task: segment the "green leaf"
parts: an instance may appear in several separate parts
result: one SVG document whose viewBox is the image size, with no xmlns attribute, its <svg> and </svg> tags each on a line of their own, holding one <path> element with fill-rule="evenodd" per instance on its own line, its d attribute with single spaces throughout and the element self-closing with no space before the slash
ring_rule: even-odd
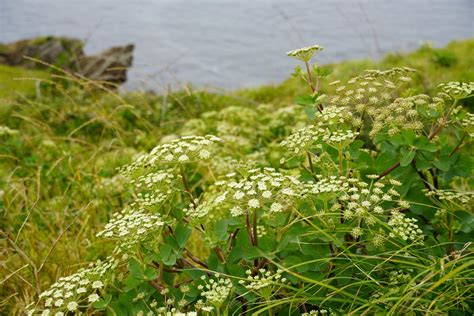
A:
<svg viewBox="0 0 474 316">
<path fill-rule="evenodd" d="M 176 229 L 175 234 L 176 241 L 179 247 L 182 248 L 184 247 L 191 234 L 192 230 L 191 229 L 186 227 L 182 224 L 179 224 Z"/>
<path fill-rule="evenodd" d="M 298 96 L 294 98 L 294 103 L 295 103 L 302 106 L 307 106 L 314 105 L 314 98 L 310 95 L 305 95 L 301 96 Z"/>
<path fill-rule="evenodd" d="M 107 294 L 106 296 L 93 303 L 93 305 L 92 306 L 97 309 L 105 309 L 109 304 L 112 298 L 112 296 L 111 294 Z"/>
<path fill-rule="evenodd" d="M 457 213 L 456 214 L 457 218 L 459 221 L 460 226 L 459 230 L 467 234 L 471 233 L 474 229 L 474 216 L 466 212 L 462 211 L 461 211 Z"/>
<path fill-rule="evenodd" d="M 223 220 L 217 221 L 214 225 L 214 231 L 216 235 L 219 240 L 224 240 L 227 238 L 228 224 L 228 220 L 224 219 Z"/>
<path fill-rule="evenodd" d="M 141 279 L 143 275 L 143 269 L 141 265 L 141 263 L 134 259 L 131 259 L 129 263 L 128 268 L 129 271 L 132 276 L 138 279 Z"/>
<path fill-rule="evenodd" d="M 402 156 L 400 160 L 400 166 L 404 167 L 409 165 L 412 161 L 415 156 L 416 152 L 415 150 L 406 151 L 402 149 L 401 152 L 402 152 Z"/>
<path fill-rule="evenodd" d="M 443 171 L 449 171 L 451 164 L 449 157 L 443 156 L 442 155 L 439 159 L 434 161 L 433 164 L 439 169 Z"/>
<path fill-rule="evenodd" d="M 246 248 L 244 252 L 242 254 L 242 258 L 247 260 L 251 260 L 262 257 L 262 252 L 257 247 L 253 246 Z"/>
<path fill-rule="evenodd" d="M 307 105 L 309 106 L 305 106 L 304 110 L 309 120 L 314 120 L 316 116 L 316 111 L 314 105 Z"/>
<path fill-rule="evenodd" d="M 401 131 L 401 134 L 404 140 L 404 144 L 411 146 L 413 146 L 416 138 L 416 135 L 414 131 L 410 129 L 406 129 Z"/>
<path fill-rule="evenodd" d="M 416 148 L 419 150 L 430 152 L 434 152 L 438 151 L 438 147 L 434 144 L 430 142 L 428 138 L 424 136 L 419 136 L 415 141 L 413 145 Z"/>
<path fill-rule="evenodd" d="M 143 274 L 143 279 L 147 281 L 150 281 L 156 279 L 158 275 L 157 270 L 151 267 L 147 267 L 149 268 L 146 268 Z"/>
</svg>

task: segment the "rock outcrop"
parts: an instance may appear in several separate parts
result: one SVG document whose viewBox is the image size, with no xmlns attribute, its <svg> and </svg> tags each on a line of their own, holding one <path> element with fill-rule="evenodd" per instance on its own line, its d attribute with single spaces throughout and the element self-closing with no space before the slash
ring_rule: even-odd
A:
<svg viewBox="0 0 474 316">
<path fill-rule="evenodd" d="M 127 69 L 132 65 L 134 45 L 130 44 L 125 46 L 119 46 L 110 48 L 98 54 L 89 56 L 82 56 L 77 61 L 78 73 L 93 80 L 116 84 L 120 84 L 125 82 L 127 78 Z"/>
<path fill-rule="evenodd" d="M 13 43 L 5 44 L 0 44 L 0 64 L 23 67 L 31 69 L 44 69 L 49 67 L 45 64 L 40 63 L 24 57 L 30 57 L 75 73 L 96 81 L 105 82 L 115 85 L 124 83 L 127 78 L 127 70 L 132 66 L 134 45 L 131 44 L 123 46 L 112 47 L 98 54 L 86 56 L 83 50 L 83 41 L 77 39 L 62 37 L 43 37 L 31 39 L 21 40 Z"/>
</svg>

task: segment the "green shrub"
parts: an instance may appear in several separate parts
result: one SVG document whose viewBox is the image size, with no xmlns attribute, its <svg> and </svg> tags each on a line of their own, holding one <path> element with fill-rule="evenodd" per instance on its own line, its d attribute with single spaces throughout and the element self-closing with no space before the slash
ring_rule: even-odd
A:
<svg viewBox="0 0 474 316">
<path fill-rule="evenodd" d="M 72 275 L 60 278 L 29 307 L 31 313 L 104 312 L 112 315 L 283 314 L 472 314 L 472 279 L 474 262 L 471 243 L 473 226 L 471 181 L 472 157 L 469 150 L 474 132 L 474 117 L 460 105 L 474 93 L 474 83 L 450 82 L 440 85 L 435 96 L 420 94 L 416 84 L 420 77 L 413 68 L 397 67 L 386 70 L 368 70 L 356 76 L 327 83 L 323 81 L 326 72 L 308 62 L 321 47 L 313 46 L 288 53 L 304 63 L 305 70 L 295 69 L 295 80 L 302 80 L 311 92 L 296 99 L 296 105 L 275 109 L 268 105 L 223 107 L 204 113 L 183 125 L 175 134 L 164 138 L 150 151 L 137 156 L 133 163 L 120 167 L 120 174 L 134 197 L 96 234 L 114 246 L 107 256 Z M 187 96 L 185 102 L 196 103 Z M 320 92 L 323 85 L 328 94 Z"/>
</svg>

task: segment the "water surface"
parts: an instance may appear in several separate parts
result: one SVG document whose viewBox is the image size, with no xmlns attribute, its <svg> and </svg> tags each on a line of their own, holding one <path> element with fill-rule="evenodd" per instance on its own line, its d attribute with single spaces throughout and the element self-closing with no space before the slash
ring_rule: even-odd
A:
<svg viewBox="0 0 474 316">
<path fill-rule="evenodd" d="M 221 88 L 234 88 L 279 82 L 287 77 L 295 62 L 284 55 L 289 49 L 318 43 L 327 49 L 319 55 L 319 60 L 324 63 L 356 58 L 376 58 L 389 51 L 406 51 L 417 47 L 424 41 L 432 41 L 438 47 L 452 40 L 474 37 L 474 0 L 261 0 L 0 0 L 0 42 L 7 42 L 25 38 L 51 34 L 83 38 L 87 40 L 86 53 L 95 53 L 111 46 L 132 43 L 136 44 L 135 60 L 127 87 L 144 87 L 159 91 L 167 86 L 190 82 L 198 86 L 209 86 Z"/>
</svg>

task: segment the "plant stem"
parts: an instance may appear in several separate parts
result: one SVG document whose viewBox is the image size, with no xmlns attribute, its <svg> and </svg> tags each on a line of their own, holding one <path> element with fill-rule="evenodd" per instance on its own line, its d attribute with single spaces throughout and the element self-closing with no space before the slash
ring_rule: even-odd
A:
<svg viewBox="0 0 474 316">
<path fill-rule="evenodd" d="M 258 242 L 257 225 L 257 209 L 254 210 L 253 219 L 253 231 L 254 245 L 257 246 L 258 246 Z"/>
<path fill-rule="evenodd" d="M 246 215 L 246 227 L 249 237 L 251 245 L 254 246 L 254 242 L 252 230 L 250 222 L 249 213 L 247 210 Z"/>
<path fill-rule="evenodd" d="M 319 181 L 318 180 L 315 174 L 314 170 L 313 161 L 312 163 L 311 153 L 308 151 L 306 151 L 309 165 L 310 167 L 310 172 L 315 181 Z"/>
<path fill-rule="evenodd" d="M 183 166 L 180 166 L 180 169 L 182 181 L 185 188 L 186 193 L 187 193 L 190 200 L 195 209 L 197 206 L 195 202 L 191 191 L 187 180 Z"/>
<path fill-rule="evenodd" d="M 313 79 L 309 65 L 310 64 L 306 61 L 305 60 L 305 64 L 308 75 L 308 79 L 311 92 L 312 93 L 316 92 L 313 81 Z"/>
<path fill-rule="evenodd" d="M 452 105 L 450 109 L 444 118 L 444 121 L 440 124 L 434 129 L 433 130 L 434 124 L 429 134 L 428 139 L 431 141 L 434 137 L 440 133 L 447 121 L 449 117 L 449 116 L 456 105 L 458 101 L 457 98 Z M 400 166 L 400 162 L 397 162 L 397 163 L 393 165 L 383 172 L 381 173 L 377 179 L 378 180 L 382 178 Z"/>
<path fill-rule="evenodd" d="M 462 147 L 464 139 L 465 139 L 468 133 L 466 132 L 464 132 L 464 133 L 460 140 L 456 146 L 451 152 L 449 155 L 450 157 L 455 153 Z"/>
</svg>

